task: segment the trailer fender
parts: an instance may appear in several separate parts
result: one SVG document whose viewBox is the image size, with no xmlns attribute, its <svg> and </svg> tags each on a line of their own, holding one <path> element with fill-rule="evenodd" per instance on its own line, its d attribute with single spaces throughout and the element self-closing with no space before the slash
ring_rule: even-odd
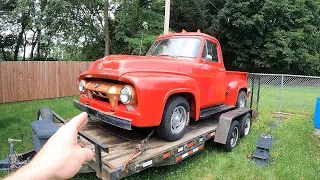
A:
<svg viewBox="0 0 320 180">
<path fill-rule="evenodd" d="M 231 122 L 237 118 L 238 117 L 243 115 L 247 113 L 251 113 L 253 111 L 249 108 L 245 107 L 241 108 L 235 109 L 234 110 L 224 113 L 220 115 L 219 122 L 214 139 L 214 143 L 215 142 L 222 144 L 226 144 L 227 140 L 228 133 L 230 129 Z"/>
</svg>

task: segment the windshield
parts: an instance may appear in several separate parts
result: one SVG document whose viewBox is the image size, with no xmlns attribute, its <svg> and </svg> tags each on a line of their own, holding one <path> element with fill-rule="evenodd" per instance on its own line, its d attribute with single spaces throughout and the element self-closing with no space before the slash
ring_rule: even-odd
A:
<svg viewBox="0 0 320 180">
<path fill-rule="evenodd" d="M 173 38 L 156 41 L 151 47 L 148 53 L 147 52 L 147 56 L 172 56 L 187 57 L 194 58 L 198 56 L 199 48 L 200 48 L 201 40 L 198 38 L 193 38 L 187 37 L 189 38 Z"/>
</svg>

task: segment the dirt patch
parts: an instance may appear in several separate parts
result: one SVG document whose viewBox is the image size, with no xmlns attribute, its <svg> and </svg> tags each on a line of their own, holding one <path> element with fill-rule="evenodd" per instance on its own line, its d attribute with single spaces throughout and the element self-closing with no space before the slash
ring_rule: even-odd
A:
<svg viewBox="0 0 320 180">
<path fill-rule="evenodd" d="M 276 120 L 278 120 L 283 121 L 281 120 L 287 121 L 291 119 L 293 115 L 289 114 L 284 114 L 276 113 L 271 116 Z"/>
</svg>

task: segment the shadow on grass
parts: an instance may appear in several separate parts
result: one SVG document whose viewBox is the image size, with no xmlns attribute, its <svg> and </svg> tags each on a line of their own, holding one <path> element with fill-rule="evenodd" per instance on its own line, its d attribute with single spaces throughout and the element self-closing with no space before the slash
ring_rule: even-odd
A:
<svg viewBox="0 0 320 180">
<path fill-rule="evenodd" d="M 22 119 L 18 117 L 10 117 L 6 118 L 1 118 L 0 125 L 0 131 L 5 130 L 13 126 L 21 125 L 22 121 Z"/>
</svg>

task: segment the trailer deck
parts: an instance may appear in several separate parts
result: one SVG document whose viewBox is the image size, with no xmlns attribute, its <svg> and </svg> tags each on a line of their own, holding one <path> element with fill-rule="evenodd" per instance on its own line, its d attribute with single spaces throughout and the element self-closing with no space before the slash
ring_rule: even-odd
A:
<svg viewBox="0 0 320 180">
<path fill-rule="evenodd" d="M 122 178 L 135 173 L 152 166 L 160 166 L 174 164 L 186 158 L 195 152 L 203 149 L 205 141 L 213 137 L 218 126 L 218 122 L 219 118 L 215 117 L 206 119 L 196 122 L 191 122 L 189 129 L 182 139 L 174 142 L 169 142 L 161 139 L 154 134 L 150 137 L 146 143 L 148 149 L 135 159 L 127 166 L 125 171 L 122 171 L 123 166 L 127 160 L 134 152 L 134 146 L 147 136 L 151 129 L 147 129 L 145 132 L 138 130 L 129 131 L 118 128 L 100 121 L 95 121 L 89 122 L 82 132 L 84 132 L 98 141 L 104 144 L 107 144 L 109 149 L 109 153 L 101 152 L 102 170 L 101 178 L 105 179 Z M 91 143 L 83 139 L 82 139 L 80 144 L 95 151 L 95 146 Z M 92 162 L 88 162 L 90 167 L 96 170 L 96 159 Z M 100 176 L 98 172 L 97 174 L 98 178 Z"/>
</svg>

